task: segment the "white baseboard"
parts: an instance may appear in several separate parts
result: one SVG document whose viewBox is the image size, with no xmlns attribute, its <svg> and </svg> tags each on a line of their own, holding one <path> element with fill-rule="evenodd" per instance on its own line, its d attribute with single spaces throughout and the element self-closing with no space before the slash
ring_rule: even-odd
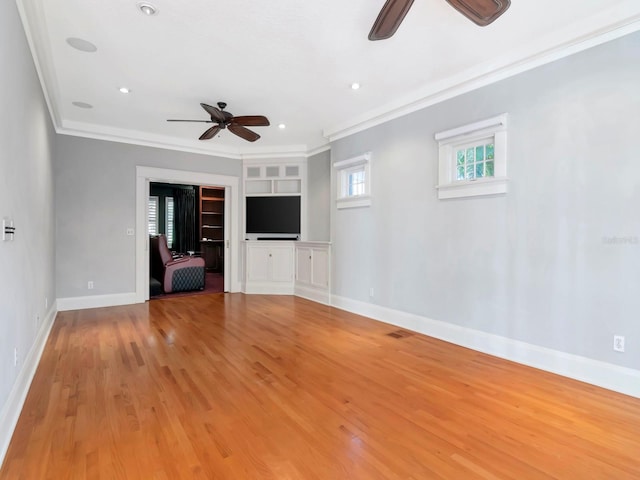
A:
<svg viewBox="0 0 640 480">
<path fill-rule="evenodd" d="M 247 283 L 244 285 L 244 289 L 243 293 L 248 294 L 258 294 L 281 295 L 294 295 L 294 289 L 293 284 L 287 283 L 280 285 L 276 283 L 270 282 L 253 282 L 251 283 Z"/>
<path fill-rule="evenodd" d="M 113 306 L 128 305 L 138 303 L 135 291 L 130 293 L 103 295 L 77 297 L 57 298 L 58 311 L 64 311 L 106 307 Z"/>
<path fill-rule="evenodd" d="M 295 285 L 294 294 L 297 296 L 319 303 L 327 305 L 331 305 L 331 297 L 330 293 L 326 290 L 303 286 L 299 285 Z"/>
<path fill-rule="evenodd" d="M 5 404 L 0 412 L 0 425 L 3 427 L 0 430 L 0 465 L 2 465 L 5 456 L 24 404 L 28 392 L 39 363 L 57 313 L 57 309 L 56 302 L 53 303 L 45 316 L 36 335 L 35 340 L 30 350 L 25 358 L 22 366 Z"/>
<path fill-rule="evenodd" d="M 333 295 L 331 299 L 331 305 L 341 309 L 414 331 L 458 345 L 577 380 L 635 397 L 640 398 L 640 371 L 559 351 L 496 335 L 380 306 Z"/>
</svg>

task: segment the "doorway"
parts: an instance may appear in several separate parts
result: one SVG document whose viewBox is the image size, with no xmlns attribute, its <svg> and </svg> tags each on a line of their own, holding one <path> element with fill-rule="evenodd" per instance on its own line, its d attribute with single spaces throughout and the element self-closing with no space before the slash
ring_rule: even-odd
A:
<svg viewBox="0 0 640 480">
<path fill-rule="evenodd" d="M 136 170 L 136 230 L 140 233 L 136 237 L 136 302 L 141 303 L 149 299 L 149 247 L 148 222 L 148 198 L 150 194 L 150 183 L 155 182 L 173 184 L 200 185 L 213 187 L 224 188 L 224 237 L 222 246 L 224 261 L 224 292 L 240 292 L 239 258 L 240 236 L 239 228 L 240 220 L 239 177 L 235 177 L 212 174 L 138 166 Z"/>
<path fill-rule="evenodd" d="M 148 199 L 148 234 L 152 240 L 150 248 L 150 299 L 155 299 L 179 296 L 218 293 L 224 292 L 225 187 L 218 187 L 150 182 L 150 195 Z M 176 278 L 170 279 L 165 278 L 165 267 L 158 249 L 165 244 L 174 259 L 183 263 L 174 274 L 181 278 L 179 291 L 175 291 Z M 193 268 L 188 281 L 183 278 L 188 270 Z M 168 281 L 174 287 L 167 289 L 164 283 Z M 199 264 L 205 264 L 202 271 Z M 162 240 L 156 236 L 165 236 Z"/>
</svg>

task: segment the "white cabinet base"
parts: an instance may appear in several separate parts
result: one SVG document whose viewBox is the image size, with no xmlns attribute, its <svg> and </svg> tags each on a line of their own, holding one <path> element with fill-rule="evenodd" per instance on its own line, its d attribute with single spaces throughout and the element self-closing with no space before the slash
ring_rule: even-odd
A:
<svg viewBox="0 0 640 480">
<path fill-rule="evenodd" d="M 295 295 L 324 304 L 330 304 L 330 244 L 325 242 L 295 242 L 296 256 Z"/>
<path fill-rule="evenodd" d="M 258 294 L 281 295 L 292 295 L 296 294 L 294 286 L 291 284 L 283 285 L 272 282 L 247 282 L 245 285 L 244 293 L 249 294 Z"/>
<path fill-rule="evenodd" d="M 331 263 L 330 244 L 325 242 L 278 241 L 246 241 L 244 252 L 245 276 L 242 292 L 251 294 L 295 295 L 324 304 L 330 304 L 330 267 Z"/>
<path fill-rule="evenodd" d="M 271 294 L 294 295 L 294 242 L 288 241 L 247 241 L 245 251 L 245 275 L 244 292 L 250 294 Z"/>
</svg>

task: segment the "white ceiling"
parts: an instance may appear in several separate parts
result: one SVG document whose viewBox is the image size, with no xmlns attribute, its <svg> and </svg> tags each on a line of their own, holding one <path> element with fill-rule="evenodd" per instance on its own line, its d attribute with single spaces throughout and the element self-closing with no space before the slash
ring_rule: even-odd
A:
<svg viewBox="0 0 640 480">
<path fill-rule="evenodd" d="M 153 17 L 144 16 L 136 7 L 137 0 L 17 0 L 57 132 L 234 157 L 307 154 L 321 149 L 335 139 L 443 99 L 612 38 L 640 29 L 640 0 L 513 0 L 510 9 L 491 26 L 477 27 L 442 0 L 417 0 L 395 36 L 386 41 L 370 42 L 366 37 L 385 0 L 326 0 L 313 2 L 297 0 L 151 0 L 159 12 Z M 253 144 L 224 131 L 211 141 L 196 140 L 208 124 L 165 122 L 167 118 L 209 119 L 198 103 L 216 104 L 220 100 L 228 103 L 227 110 L 236 115 L 266 115 L 272 126 L 251 128 L 263 137 Z M 70 36 L 88 40 L 98 47 L 94 54 L 75 50 L 65 42 Z M 93 109 L 77 108 L 71 102 L 87 102 Z M 133 90 L 126 96 L 117 91 L 123 85 Z M 355 81 L 363 86 L 356 92 L 349 87 Z M 288 126 L 283 131 L 277 127 L 280 122 Z"/>
</svg>

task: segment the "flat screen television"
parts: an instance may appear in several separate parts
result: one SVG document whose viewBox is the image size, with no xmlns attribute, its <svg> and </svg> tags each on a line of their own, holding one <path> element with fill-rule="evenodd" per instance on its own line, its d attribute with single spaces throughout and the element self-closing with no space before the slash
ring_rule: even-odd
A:
<svg viewBox="0 0 640 480">
<path fill-rule="evenodd" d="M 300 234 L 301 226 L 301 201 L 300 196 L 277 196 L 261 197 L 258 196 L 254 197 L 246 197 L 246 234 Z"/>
</svg>

